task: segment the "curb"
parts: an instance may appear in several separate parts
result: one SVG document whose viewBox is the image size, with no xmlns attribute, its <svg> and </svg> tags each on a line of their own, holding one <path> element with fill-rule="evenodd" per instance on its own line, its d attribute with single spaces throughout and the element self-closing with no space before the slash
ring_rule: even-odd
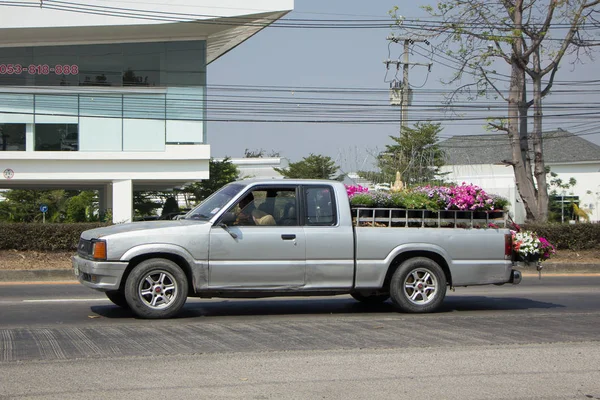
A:
<svg viewBox="0 0 600 400">
<path fill-rule="evenodd" d="M 0 282 L 40 282 L 63 281 L 78 281 L 73 273 L 72 269 L 63 269 L 59 270 L 0 270 Z M 600 273 L 600 263 L 577 263 L 569 264 L 548 262 L 543 264 L 542 274 L 596 274 Z M 518 263 L 514 268 L 519 270 L 524 274 L 538 274 L 535 264 L 528 265 Z"/>
<path fill-rule="evenodd" d="M 600 263 L 576 263 L 570 264 L 546 262 L 542 264 L 542 274 L 589 274 L 600 273 Z M 537 274 L 538 272 L 535 264 L 525 265 L 526 264 L 517 263 L 514 267 L 523 273 L 532 274 Z"/>
<path fill-rule="evenodd" d="M 72 269 L 60 270 L 0 270 L 0 282 L 37 282 L 60 281 L 77 281 Z"/>
</svg>

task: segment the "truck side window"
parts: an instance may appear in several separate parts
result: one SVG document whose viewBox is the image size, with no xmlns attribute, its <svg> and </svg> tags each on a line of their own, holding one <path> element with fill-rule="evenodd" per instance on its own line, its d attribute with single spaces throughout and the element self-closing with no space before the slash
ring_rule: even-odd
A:
<svg viewBox="0 0 600 400">
<path fill-rule="evenodd" d="M 296 190 L 292 187 L 271 187 L 269 188 L 259 188 L 246 195 L 231 211 L 236 214 L 236 222 L 232 225 L 245 226 L 272 226 L 276 225 L 285 226 L 298 226 L 297 211 Z"/>
<path fill-rule="evenodd" d="M 320 186 L 318 187 L 307 187 L 305 192 L 306 194 L 306 225 L 311 226 L 331 226 L 337 224 L 333 191 L 332 187 L 326 186 Z"/>
</svg>

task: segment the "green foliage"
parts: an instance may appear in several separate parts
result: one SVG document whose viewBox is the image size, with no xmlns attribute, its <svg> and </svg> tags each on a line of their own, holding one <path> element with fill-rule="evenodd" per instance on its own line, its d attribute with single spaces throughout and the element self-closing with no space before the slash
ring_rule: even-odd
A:
<svg viewBox="0 0 600 400">
<path fill-rule="evenodd" d="M 75 251 L 82 231 L 109 225 L 102 223 L 44 223 L 8 223 L 0 222 L 0 250 L 7 250 L 55 251 Z"/>
<path fill-rule="evenodd" d="M 160 197 L 158 192 L 149 191 L 143 192 L 137 191 L 133 193 L 133 204 L 134 212 L 136 216 L 145 216 L 154 214 L 156 210 L 162 207 L 162 202 L 157 201 L 157 197 Z"/>
<path fill-rule="evenodd" d="M 421 184 L 425 182 L 433 182 L 440 178 L 440 167 L 444 165 L 444 153 L 438 144 L 438 135 L 443 129 L 439 123 L 419 122 L 413 127 L 402 127 L 400 137 L 389 136 L 395 144 L 386 145 L 386 149 L 378 156 L 377 163 L 380 172 L 371 173 L 359 172 L 359 176 L 378 183 L 385 182 L 389 183 L 395 181 L 397 170 L 401 173 L 402 181 L 407 185 Z"/>
<path fill-rule="evenodd" d="M 404 191 L 399 194 L 404 196 L 403 201 L 407 209 L 425 209 L 435 211 L 441 209 L 435 200 L 429 198 L 427 194 L 419 192 Z"/>
<path fill-rule="evenodd" d="M 581 223 L 579 224 L 526 224 L 521 226 L 522 229 L 536 232 L 540 236 L 545 238 L 557 247 L 558 250 L 600 250 L 600 223 Z"/>
<path fill-rule="evenodd" d="M 377 204 L 374 198 L 371 194 L 365 193 L 360 193 L 353 196 L 350 201 L 352 206 L 356 206 L 373 207 Z"/>
<path fill-rule="evenodd" d="M 334 179 L 338 170 L 338 166 L 336 166 L 334 161 L 329 156 L 316 155 L 311 153 L 308 157 L 304 157 L 302 161 L 290 163 L 289 167 L 284 169 L 274 168 L 275 170 L 286 178 L 295 179 Z"/>
<path fill-rule="evenodd" d="M 496 194 L 493 198 L 494 202 L 493 203 L 494 210 L 505 210 L 510 204 L 509 200 L 501 196 L 497 195 Z"/>
<path fill-rule="evenodd" d="M 58 190 L 29 190 L 13 189 L 3 193 L 5 200 L 0 203 L 0 221 L 13 222 L 31 222 L 42 221 L 43 217 L 39 207 L 43 204 L 48 205 L 48 211 L 45 218 L 47 222 L 77 222 L 92 221 L 97 219 L 97 203 L 94 191 Z"/>
<path fill-rule="evenodd" d="M 268 152 L 261 148 L 262 149 L 256 149 L 252 150 L 247 148 L 244 152 L 244 157 L 247 158 L 257 158 L 272 157 L 276 157 L 276 158 L 280 157 L 280 152 L 272 150 Z"/>
<path fill-rule="evenodd" d="M 225 158 L 224 160 L 218 161 L 211 159 L 209 163 L 209 179 L 189 185 L 184 190 L 184 192 L 190 193 L 196 202 L 200 202 L 225 185 L 238 179 L 239 171 L 237 167 L 231 162 L 229 158 Z"/>
<path fill-rule="evenodd" d="M 94 191 L 81 191 L 78 195 L 68 198 L 66 208 L 66 215 L 65 222 L 87 222 L 99 219 L 94 214 L 95 207 L 94 206 L 97 200 Z"/>
</svg>

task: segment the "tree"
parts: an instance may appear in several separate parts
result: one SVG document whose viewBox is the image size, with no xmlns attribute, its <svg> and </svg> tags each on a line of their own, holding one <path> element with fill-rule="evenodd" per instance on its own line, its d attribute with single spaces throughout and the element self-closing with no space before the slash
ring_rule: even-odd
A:
<svg viewBox="0 0 600 400">
<path fill-rule="evenodd" d="M 209 160 L 209 179 L 191 184 L 184 189 L 184 192 L 191 194 L 195 202 L 200 202 L 225 185 L 238 179 L 239 173 L 237 166 L 232 163 L 229 158 L 225 158 L 221 162 L 213 159 Z"/>
<path fill-rule="evenodd" d="M 257 158 L 272 157 L 277 158 L 281 157 L 280 152 L 272 150 L 269 152 L 267 152 L 263 149 L 262 148 L 258 150 L 251 150 L 247 148 L 244 152 L 244 157 L 247 158 Z"/>
<path fill-rule="evenodd" d="M 444 165 L 444 153 L 438 144 L 438 135 L 442 130 L 441 125 L 429 122 L 423 123 L 419 122 L 413 127 L 402 126 L 400 137 L 389 136 L 395 143 L 390 145 L 386 145 L 386 149 L 377 156 L 377 165 L 380 172 L 359 172 L 360 176 L 379 183 L 390 183 L 395 181 L 396 172 L 401 172 L 402 180 L 407 184 L 414 184 L 432 182 L 440 177 L 440 167 Z"/>
<path fill-rule="evenodd" d="M 311 153 L 308 157 L 304 157 L 303 160 L 294 163 L 290 163 L 288 168 L 274 168 L 274 170 L 286 178 L 295 179 L 334 179 L 339 168 L 329 156 L 316 155 Z"/>
<path fill-rule="evenodd" d="M 157 201 L 157 199 L 160 199 L 162 193 L 154 191 L 133 191 L 133 208 L 136 216 L 141 217 L 151 215 L 155 215 L 155 210 L 162 208 L 162 201 Z"/>
<path fill-rule="evenodd" d="M 168 197 L 164 204 L 161 214 L 161 219 L 166 219 L 172 217 L 172 215 L 179 213 L 180 209 L 177 201 L 175 197 Z"/>
<path fill-rule="evenodd" d="M 495 129 L 507 133 L 511 145 L 512 159 L 505 162 L 513 167 L 517 188 L 523 201 L 528 219 L 540 222 L 546 221 L 548 214 L 548 191 L 542 145 L 542 99 L 549 94 L 554 82 L 554 77 L 565 54 L 574 53 L 579 57 L 580 49 L 589 55 L 590 47 L 599 44 L 589 40 L 590 34 L 586 31 L 592 26 L 598 27 L 596 7 L 600 0 L 550 0 L 545 5 L 539 0 L 447 0 L 438 2 L 437 8 L 425 7 L 426 11 L 437 19 L 434 25 L 430 21 L 408 31 L 443 38 L 441 49 L 449 56 L 459 60 L 457 72 L 448 83 L 458 83 L 466 75 L 474 78 L 474 82 L 460 86 L 448 99 L 450 105 L 456 94 L 465 93 L 470 97 L 488 96 L 493 93 L 507 102 L 507 119 L 489 125 Z M 499 89 L 498 81 L 500 75 L 492 69 L 497 61 L 506 63 L 511 68 L 508 93 Z M 533 129 L 528 133 L 528 112 L 533 106 Z M 391 11 L 398 25 L 402 26 L 402 18 L 396 15 L 397 8 Z M 527 96 L 528 81 L 532 86 L 533 99 L 529 100 Z M 531 145 L 533 152 L 533 169 L 530 151 Z"/>
<path fill-rule="evenodd" d="M 94 214 L 97 209 L 97 197 L 95 191 L 82 191 L 78 194 L 68 198 L 66 205 L 66 211 L 65 222 L 88 222 L 98 219 Z"/>
<path fill-rule="evenodd" d="M 63 190 L 34 190 L 12 189 L 3 193 L 5 200 L 0 202 L 0 220 L 14 222 L 31 222 L 42 221 L 42 214 L 39 207 L 43 204 L 49 208 L 44 219 L 48 222 L 80 222 L 91 220 L 97 210 L 96 196 L 93 191 Z"/>
</svg>

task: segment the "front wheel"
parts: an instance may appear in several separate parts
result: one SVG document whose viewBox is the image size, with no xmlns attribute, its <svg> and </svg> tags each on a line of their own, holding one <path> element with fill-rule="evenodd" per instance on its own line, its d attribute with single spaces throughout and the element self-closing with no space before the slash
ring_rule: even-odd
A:
<svg viewBox="0 0 600 400">
<path fill-rule="evenodd" d="M 172 261 L 165 259 L 149 259 L 138 264 L 131 272 L 125 284 L 125 297 L 131 309 L 138 317 L 152 319 L 170 318 L 176 315 L 186 302 L 188 290 L 188 281 L 186 275 L 178 265 Z"/>
<path fill-rule="evenodd" d="M 404 312 L 417 313 L 425 313 L 432 312 L 438 309 L 445 298 L 447 286 L 445 274 L 441 267 L 434 261 L 428 258 L 420 257 L 416 257 L 404 261 L 393 274 L 390 283 L 390 293 L 394 305 Z"/>
<path fill-rule="evenodd" d="M 105 292 L 105 294 L 110 301 L 114 304 L 120 307 L 125 308 L 129 308 L 129 306 L 127 302 L 123 291 L 107 291 L 109 292 Z"/>
</svg>

